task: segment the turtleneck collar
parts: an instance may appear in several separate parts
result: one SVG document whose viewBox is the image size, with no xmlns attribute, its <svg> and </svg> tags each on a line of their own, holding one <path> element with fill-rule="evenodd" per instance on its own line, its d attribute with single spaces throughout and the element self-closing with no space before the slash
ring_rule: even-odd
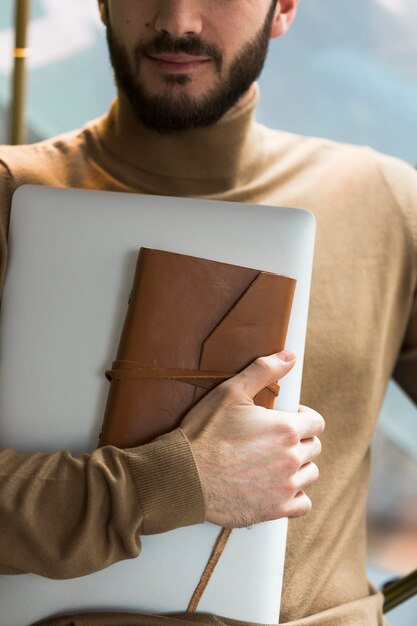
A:
<svg viewBox="0 0 417 626">
<path fill-rule="evenodd" d="M 169 179 L 173 185 L 173 192 L 178 193 L 184 180 L 184 191 L 188 181 L 194 181 L 193 188 L 197 185 L 199 194 L 217 193 L 249 183 L 259 170 L 261 151 L 260 131 L 255 122 L 255 108 L 259 98 L 258 86 L 254 84 L 243 103 L 235 106 L 213 126 L 165 135 L 156 132 L 147 128 L 137 119 L 127 98 L 121 92 L 113 103 L 107 115 L 100 119 L 96 128 L 105 150 L 121 161 L 139 184 L 142 177 L 148 180 L 146 185 L 149 189 L 149 177 L 153 178 L 158 177 L 164 193 L 169 192 Z"/>
</svg>

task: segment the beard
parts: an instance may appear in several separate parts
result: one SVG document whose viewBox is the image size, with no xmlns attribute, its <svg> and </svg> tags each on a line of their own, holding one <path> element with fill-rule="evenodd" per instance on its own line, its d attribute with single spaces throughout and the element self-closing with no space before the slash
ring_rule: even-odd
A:
<svg viewBox="0 0 417 626">
<path fill-rule="evenodd" d="M 127 97 L 138 120 L 147 127 L 163 134 L 179 132 L 195 128 L 207 127 L 217 122 L 229 109 L 233 107 L 259 76 L 264 66 L 269 44 L 269 36 L 276 5 L 274 0 L 263 25 L 251 41 L 245 45 L 232 61 L 228 70 L 224 70 L 224 61 L 222 52 L 218 47 L 207 43 L 199 37 L 192 35 L 180 38 L 173 38 L 167 31 L 147 43 L 139 43 L 134 50 L 135 67 L 132 68 L 127 51 L 117 39 L 110 24 L 107 27 L 106 32 L 111 62 L 117 86 Z M 217 84 L 200 97 L 193 97 L 184 93 L 179 94 L 174 97 L 164 94 L 152 94 L 146 87 L 140 75 L 140 62 L 144 56 L 164 53 L 181 53 L 210 58 L 213 62 L 218 78 Z M 185 85 L 192 80 L 188 73 L 174 75 L 166 74 L 162 76 L 167 85 Z"/>
</svg>

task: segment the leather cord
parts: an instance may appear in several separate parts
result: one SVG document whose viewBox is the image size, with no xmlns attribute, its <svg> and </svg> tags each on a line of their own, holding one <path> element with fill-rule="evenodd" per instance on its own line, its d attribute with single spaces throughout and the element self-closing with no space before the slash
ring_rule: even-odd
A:
<svg viewBox="0 0 417 626">
<path fill-rule="evenodd" d="M 211 555 L 198 584 L 194 592 L 187 609 L 187 613 L 195 613 L 197 609 L 202 596 L 217 564 L 223 552 L 232 531 L 231 529 L 222 528 L 219 535 Z"/>
<path fill-rule="evenodd" d="M 147 368 L 142 367 L 137 363 L 125 360 L 118 360 L 113 363 L 112 369 L 105 372 L 106 377 L 109 381 L 127 379 L 158 379 L 175 380 L 206 389 L 211 389 L 218 384 L 233 377 L 237 373 L 221 371 L 209 371 L 189 369 Z M 266 387 L 270 391 L 277 397 L 280 389 L 278 384 L 272 383 Z"/>
</svg>

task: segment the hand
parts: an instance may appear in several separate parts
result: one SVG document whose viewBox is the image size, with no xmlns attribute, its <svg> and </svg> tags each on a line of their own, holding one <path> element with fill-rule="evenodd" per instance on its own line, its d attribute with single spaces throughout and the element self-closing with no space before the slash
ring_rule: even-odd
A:
<svg viewBox="0 0 417 626">
<path fill-rule="evenodd" d="M 268 385 L 284 377 L 295 364 L 295 354 L 288 350 L 277 355 L 259 358 L 237 375 L 220 385 L 208 394 L 189 412 L 181 423 L 181 427 L 190 442 L 200 474 L 206 506 L 206 517 L 208 521 L 229 528 L 242 527 L 278 518 L 302 516 L 310 511 L 312 503 L 303 490 L 318 479 L 319 473 L 317 466 L 312 462 L 321 452 L 321 444 L 318 436 L 324 431 L 324 421 L 321 415 L 305 406 L 293 413 L 267 409 L 253 404 L 253 397 Z"/>
</svg>

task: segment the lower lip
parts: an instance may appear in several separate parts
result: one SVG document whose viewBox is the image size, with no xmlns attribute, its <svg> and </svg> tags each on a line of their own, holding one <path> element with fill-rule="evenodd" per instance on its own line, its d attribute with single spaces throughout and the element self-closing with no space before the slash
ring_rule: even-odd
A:
<svg viewBox="0 0 417 626">
<path fill-rule="evenodd" d="M 150 57 L 146 58 L 153 63 L 155 67 L 164 72 L 171 73 L 184 73 L 196 70 L 197 69 L 208 64 L 211 61 L 207 60 L 203 60 L 184 62 L 170 62 Z"/>
</svg>

